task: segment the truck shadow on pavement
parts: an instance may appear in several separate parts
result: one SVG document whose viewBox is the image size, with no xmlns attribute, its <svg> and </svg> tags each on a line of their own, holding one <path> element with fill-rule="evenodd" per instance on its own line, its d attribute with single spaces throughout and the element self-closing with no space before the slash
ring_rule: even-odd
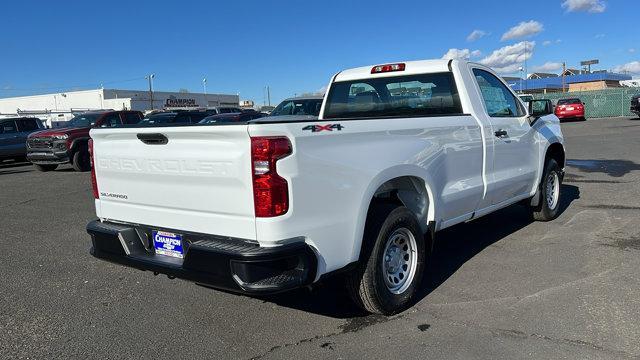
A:
<svg viewBox="0 0 640 360">
<path fill-rule="evenodd" d="M 634 162 L 629 160 L 598 160 L 586 159 L 588 160 L 580 159 L 567 159 L 567 166 L 573 168 L 577 168 L 579 171 L 589 173 L 603 173 L 613 177 L 621 177 L 631 172 L 640 170 L 640 164 Z"/>
<path fill-rule="evenodd" d="M 533 222 L 528 209 L 520 205 L 513 205 L 469 223 L 460 224 L 437 233 L 433 252 L 429 260 L 421 287 L 417 294 L 415 302 L 419 302 L 442 284 L 464 264 L 489 246 L 499 241 L 509 235 L 525 227 Z M 286 307 L 340 319 L 353 319 L 349 323 L 361 321 L 353 318 L 371 317 L 352 303 L 338 275 L 318 285 L 312 289 L 301 289 L 281 295 L 277 295 L 261 298 L 265 301 Z M 562 184 L 562 197 L 559 210 L 561 215 L 570 205 L 573 201 L 580 198 L 580 190 L 577 186 Z M 378 315 L 372 317 L 383 321 Z"/>
<path fill-rule="evenodd" d="M 34 171 L 31 163 L 24 161 L 25 162 L 20 161 L 4 162 L 0 161 L 0 175 L 4 175 L 22 173 Z"/>
</svg>

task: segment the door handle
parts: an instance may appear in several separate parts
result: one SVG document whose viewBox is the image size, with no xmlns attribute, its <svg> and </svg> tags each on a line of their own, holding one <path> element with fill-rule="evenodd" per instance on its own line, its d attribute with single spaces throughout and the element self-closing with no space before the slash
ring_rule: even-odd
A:
<svg viewBox="0 0 640 360">
<path fill-rule="evenodd" d="M 500 129 L 494 132 L 494 133 L 496 137 L 506 137 L 508 134 L 506 130 Z"/>
<path fill-rule="evenodd" d="M 139 133 L 136 137 L 144 143 L 150 145 L 164 145 L 168 143 L 168 139 L 165 135 L 157 133 Z"/>
</svg>

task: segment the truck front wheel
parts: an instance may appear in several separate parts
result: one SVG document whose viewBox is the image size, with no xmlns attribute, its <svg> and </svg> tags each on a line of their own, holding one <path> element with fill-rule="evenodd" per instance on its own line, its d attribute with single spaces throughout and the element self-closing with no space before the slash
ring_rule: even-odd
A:
<svg viewBox="0 0 640 360">
<path fill-rule="evenodd" d="M 561 170 L 557 163 L 554 159 L 549 159 L 546 164 L 541 183 L 538 189 L 539 194 L 536 194 L 539 200 L 538 204 L 532 207 L 532 215 L 535 220 L 540 221 L 549 221 L 554 219 L 558 216 L 561 196 L 562 176 Z"/>
<path fill-rule="evenodd" d="M 399 206 L 390 211 L 377 209 L 370 214 L 367 222 L 359 266 L 352 273 L 347 276 L 347 288 L 355 303 L 368 312 L 389 315 L 399 312 L 411 305 L 422 278 L 425 262 L 425 241 L 417 220 L 414 214 L 405 207 Z"/>
</svg>

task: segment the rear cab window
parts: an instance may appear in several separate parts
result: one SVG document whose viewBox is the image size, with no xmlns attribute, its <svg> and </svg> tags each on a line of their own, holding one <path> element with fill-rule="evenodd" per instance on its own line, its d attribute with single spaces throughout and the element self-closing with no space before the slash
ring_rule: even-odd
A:
<svg viewBox="0 0 640 360">
<path fill-rule="evenodd" d="M 575 98 L 573 99 L 562 99 L 558 100 L 557 105 L 573 105 L 582 104 L 582 103 L 579 99 Z"/>
<path fill-rule="evenodd" d="M 123 114 L 124 125 L 125 124 L 135 124 L 139 123 L 142 119 L 141 114 L 136 112 L 128 112 Z"/>
<path fill-rule="evenodd" d="M 338 82 L 332 84 L 328 97 L 324 115 L 324 119 L 349 118 L 394 117 L 413 117 L 454 115 L 463 113 L 458 93 L 452 73 L 448 72 L 375 78 Z"/>
</svg>

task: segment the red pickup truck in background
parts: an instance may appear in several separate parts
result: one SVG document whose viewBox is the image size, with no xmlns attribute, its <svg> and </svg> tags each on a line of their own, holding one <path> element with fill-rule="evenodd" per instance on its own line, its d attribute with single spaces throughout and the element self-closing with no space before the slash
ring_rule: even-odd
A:
<svg viewBox="0 0 640 360">
<path fill-rule="evenodd" d="M 112 127 L 122 124 L 134 124 L 140 122 L 143 118 L 143 114 L 138 111 L 125 111 L 101 110 L 82 113 L 70 120 L 65 127 L 50 129 L 33 133 L 27 138 L 27 159 L 41 171 L 51 171 L 56 169 L 60 164 L 71 163 L 75 171 L 87 171 L 91 168 L 88 148 L 89 132 L 91 128 L 100 127 Z"/>
</svg>

